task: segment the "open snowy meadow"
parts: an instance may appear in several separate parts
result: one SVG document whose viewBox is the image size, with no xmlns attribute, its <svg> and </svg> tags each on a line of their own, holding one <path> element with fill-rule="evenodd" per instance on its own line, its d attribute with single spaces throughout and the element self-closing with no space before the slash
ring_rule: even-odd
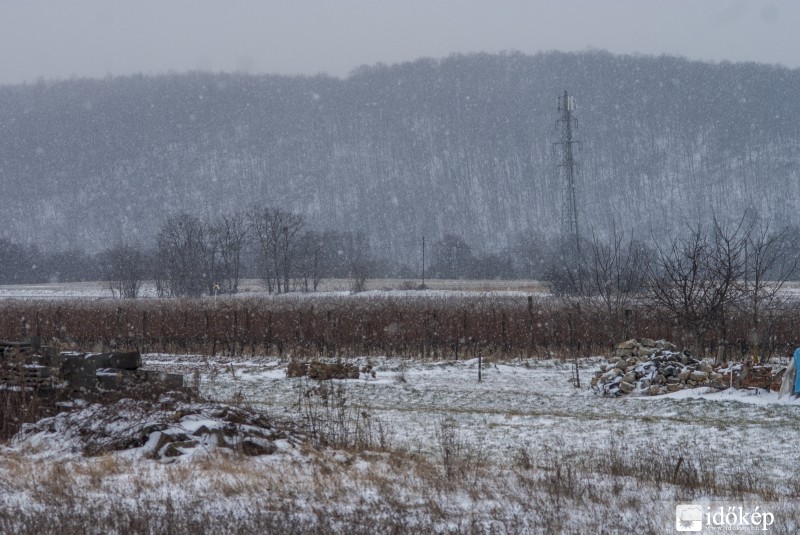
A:
<svg viewBox="0 0 800 535">
<path fill-rule="evenodd" d="M 259 412 L 285 431 L 268 455 L 252 456 L 208 445 L 187 447 L 176 457 L 154 458 L 147 445 L 86 456 L 78 435 L 59 432 L 58 425 L 40 427 L 11 442 L 0 454 L 0 531 L 23 533 L 145 532 L 164 533 L 224 532 L 346 533 L 674 533 L 678 504 L 698 504 L 712 521 L 719 508 L 771 513 L 760 525 L 775 533 L 796 533 L 800 526 L 800 485 L 793 477 L 796 466 L 797 401 L 757 390 L 712 392 L 703 388 L 654 397 L 603 398 L 585 386 L 601 359 L 590 356 L 579 361 L 583 388 L 574 387 L 574 367 L 558 360 L 483 361 L 478 382 L 478 360 L 424 361 L 396 358 L 354 358 L 362 371 L 360 379 L 325 381 L 286 377 L 290 359 L 147 354 L 144 367 L 182 373 L 204 399 Z M 172 420 L 192 431 L 201 424 L 188 425 L 177 410 Z"/>
</svg>

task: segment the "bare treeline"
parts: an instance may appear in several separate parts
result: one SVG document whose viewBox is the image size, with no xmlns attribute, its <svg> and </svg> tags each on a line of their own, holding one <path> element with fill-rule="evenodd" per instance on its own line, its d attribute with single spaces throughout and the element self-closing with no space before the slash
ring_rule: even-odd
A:
<svg viewBox="0 0 800 535">
<path fill-rule="evenodd" d="M 595 235 L 574 247 L 564 247 L 547 272 L 552 289 L 579 314 L 587 314 L 600 319 L 602 330 L 610 343 L 628 337 L 633 310 L 649 309 L 665 316 L 688 345 L 697 347 L 710 341 L 721 360 L 732 348 L 731 324 L 736 317 L 737 328 L 747 325 L 746 347 L 758 353 L 772 335 L 772 315 L 793 307 L 794 303 L 783 290 L 786 283 L 798 274 L 798 234 L 791 228 L 772 230 L 768 224 L 751 220 L 746 213 L 739 221 L 724 223 L 715 218 L 708 224 L 688 225 L 684 231 L 665 242 L 644 243 L 616 232 L 603 239 Z"/>
<path fill-rule="evenodd" d="M 270 293 L 284 293 L 295 290 L 315 291 L 322 279 L 323 269 L 332 274 L 335 268 L 322 260 L 330 256 L 326 248 L 339 247 L 343 236 L 338 233 L 320 233 L 308 227 L 302 216 L 277 208 L 253 208 L 244 214 L 223 215 L 212 219 L 203 220 L 191 214 L 182 213 L 166 218 L 157 235 L 155 248 L 150 256 L 126 244 L 120 244 L 108 250 L 106 276 L 109 285 L 120 297 L 135 297 L 143 279 L 154 279 L 159 296 L 190 297 L 237 293 L 240 280 L 245 273 L 260 278 Z M 361 259 L 341 249 L 337 249 L 338 256 L 347 256 L 352 271 Z M 115 260 L 125 258 L 129 262 L 124 268 Z"/>
<path fill-rule="evenodd" d="M 260 279 L 269 293 L 284 293 L 292 291 L 316 291 L 324 277 L 351 279 L 351 291 L 364 290 L 366 279 L 374 277 L 416 278 L 419 273 L 405 265 L 377 256 L 365 233 L 358 232 L 319 231 L 310 227 L 301 215 L 275 207 L 252 207 L 247 212 L 204 219 L 185 212 L 170 216 L 161 225 L 153 247 L 149 250 L 120 242 L 100 254 L 104 279 L 116 297 L 136 298 L 143 280 L 154 280 L 159 297 L 198 297 L 203 295 L 236 294 L 242 277 Z M 499 254 L 476 252 L 458 235 L 446 235 L 443 239 L 434 241 L 427 263 L 428 276 L 432 278 L 487 279 L 513 279 L 516 275 L 514 253 L 510 248 Z"/>
<path fill-rule="evenodd" d="M 590 325 L 594 343 L 612 344 L 635 333 L 637 317 L 657 317 L 665 323 L 658 330 L 683 345 L 716 352 L 718 359 L 741 350 L 764 354 L 767 347 L 774 347 L 774 318 L 792 312 L 795 303 L 783 287 L 798 274 L 798 247 L 800 235 L 794 227 L 775 229 L 747 212 L 740 220 L 726 223 L 712 217 L 710 224 L 687 225 L 682 232 L 665 241 L 643 241 L 615 230 L 604 236 L 596 234 L 568 246 L 543 242 L 494 265 L 506 266 L 513 277 L 515 260 L 538 257 L 539 273 L 565 307 L 560 314 L 567 323 L 563 328 L 567 345 L 578 339 L 577 330 Z M 316 289 L 326 268 L 329 246 L 326 236 L 307 228 L 301 216 L 277 209 L 253 209 L 245 215 L 206 223 L 184 214 L 167 219 L 159 234 L 155 265 L 161 267 L 166 295 L 181 296 L 236 292 L 243 254 L 251 254 L 259 277 L 271 293 Z M 450 235 L 432 245 L 431 276 L 467 278 L 481 261 L 461 238 Z M 363 237 L 350 240 L 349 269 L 355 286 L 363 285 L 363 268 L 370 246 Z M 122 296 L 133 296 L 136 285 L 131 281 L 112 282 Z M 132 251 L 122 247 L 108 257 L 136 259 Z"/>
</svg>

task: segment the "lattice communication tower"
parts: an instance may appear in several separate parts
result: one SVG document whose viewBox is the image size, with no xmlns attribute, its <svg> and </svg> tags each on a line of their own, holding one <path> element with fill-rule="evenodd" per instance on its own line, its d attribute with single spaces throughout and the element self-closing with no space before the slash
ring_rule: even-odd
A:
<svg viewBox="0 0 800 535">
<path fill-rule="evenodd" d="M 558 97 L 558 105 L 559 117 L 557 124 L 560 136 L 560 141 L 554 144 L 560 147 L 560 157 L 559 166 L 564 182 L 561 228 L 563 244 L 570 246 L 574 246 L 576 251 L 580 251 L 576 186 L 577 167 L 574 156 L 574 149 L 579 142 L 574 139 L 574 134 L 578 126 L 575 116 L 575 99 L 565 90 L 562 96 Z"/>
</svg>

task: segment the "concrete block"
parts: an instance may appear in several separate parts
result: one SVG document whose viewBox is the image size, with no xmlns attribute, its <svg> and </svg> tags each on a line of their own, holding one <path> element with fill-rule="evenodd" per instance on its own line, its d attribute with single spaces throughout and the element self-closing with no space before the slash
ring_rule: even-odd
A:
<svg viewBox="0 0 800 535">
<path fill-rule="evenodd" d="M 122 374 L 116 373 L 114 370 L 102 369 L 97 372 L 96 377 L 97 383 L 99 387 L 105 390 L 119 390 L 123 385 L 123 379 Z"/>
<path fill-rule="evenodd" d="M 71 374 L 71 375 L 65 377 L 71 389 L 95 390 L 98 385 L 98 380 L 96 375 Z"/>
<path fill-rule="evenodd" d="M 111 353 L 95 353 L 93 354 L 87 354 L 85 359 L 90 361 L 95 364 L 96 369 L 101 368 L 109 368 L 113 367 L 111 364 Z"/>
<path fill-rule="evenodd" d="M 117 352 L 109 354 L 109 367 L 127 370 L 135 370 L 141 367 L 141 356 L 139 352 Z"/>
<path fill-rule="evenodd" d="M 87 354 L 79 353 L 71 353 L 69 354 L 61 354 L 60 357 L 62 374 L 65 376 L 76 375 L 95 375 L 98 366 L 95 360 L 87 357 Z"/>
</svg>

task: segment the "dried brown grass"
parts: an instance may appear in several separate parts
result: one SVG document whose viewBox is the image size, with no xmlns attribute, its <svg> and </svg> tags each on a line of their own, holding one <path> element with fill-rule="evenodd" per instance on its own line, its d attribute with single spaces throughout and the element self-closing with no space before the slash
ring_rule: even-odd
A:
<svg viewBox="0 0 800 535">
<path fill-rule="evenodd" d="M 661 499 L 681 500 L 704 496 L 763 499 L 791 504 L 789 494 L 762 494 L 757 487 L 743 497 L 737 489 L 735 474 L 711 474 L 712 465 L 694 460 L 675 469 L 676 458 L 652 443 L 645 448 L 650 455 L 632 449 L 614 456 L 552 451 L 545 457 L 522 449 L 515 462 L 495 461 L 483 456 L 479 471 L 454 472 L 447 478 L 443 458 L 404 451 L 360 452 L 306 450 L 301 456 L 256 460 L 232 453 L 212 452 L 187 464 L 163 465 L 149 461 L 132 463 L 110 456 L 56 462 L 4 455 L 0 476 L 0 531 L 20 533 L 190 533 L 216 531 L 224 533 L 272 532 L 289 533 L 395 533 L 418 532 L 459 533 L 619 532 L 660 533 L 667 527 L 658 513 Z M 795 507 L 782 517 L 783 522 L 800 521 L 800 508 Z M 770 474 L 755 472 L 752 478 L 770 481 Z M 10 496 L 26 496 L 24 508 Z M 608 515 L 612 511 L 628 514 Z"/>
</svg>

